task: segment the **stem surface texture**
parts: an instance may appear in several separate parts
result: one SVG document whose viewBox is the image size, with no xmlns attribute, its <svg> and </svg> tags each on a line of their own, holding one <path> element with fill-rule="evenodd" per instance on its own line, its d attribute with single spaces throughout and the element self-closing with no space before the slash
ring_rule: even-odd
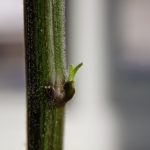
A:
<svg viewBox="0 0 150 150">
<path fill-rule="evenodd" d="M 25 34 L 26 60 L 27 94 L 27 130 L 28 146 L 28 150 L 62 150 L 63 144 L 63 139 L 62 141 L 63 134 L 64 106 L 55 107 L 52 103 L 53 97 L 53 93 L 47 93 L 47 86 L 57 87 L 61 87 L 64 85 L 65 79 L 64 51 L 65 47 L 64 32 L 64 15 L 65 11 L 64 6 L 64 0 L 24 0 L 24 12 Z"/>
</svg>

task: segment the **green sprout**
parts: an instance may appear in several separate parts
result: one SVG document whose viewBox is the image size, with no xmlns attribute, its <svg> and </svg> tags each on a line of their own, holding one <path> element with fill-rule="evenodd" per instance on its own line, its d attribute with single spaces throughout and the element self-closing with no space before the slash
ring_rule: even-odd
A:
<svg viewBox="0 0 150 150">
<path fill-rule="evenodd" d="M 70 100 L 74 96 L 75 92 L 74 79 L 76 74 L 79 69 L 83 64 L 84 63 L 82 63 L 78 64 L 75 68 L 73 65 L 69 65 L 69 68 L 68 77 L 66 81 L 64 86 L 65 94 L 63 101 L 66 102 Z"/>
<path fill-rule="evenodd" d="M 65 82 L 69 82 L 74 81 L 75 76 L 77 72 L 83 64 L 84 63 L 82 63 L 78 64 L 75 68 L 72 64 L 70 66 L 69 64 L 69 69 L 67 81 Z"/>
</svg>

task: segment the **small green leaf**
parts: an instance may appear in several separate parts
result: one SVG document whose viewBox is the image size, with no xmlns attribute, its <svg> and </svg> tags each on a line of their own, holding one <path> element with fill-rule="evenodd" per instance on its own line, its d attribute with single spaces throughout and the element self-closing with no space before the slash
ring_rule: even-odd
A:
<svg viewBox="0 0 150 150">
<path fill-rule="evenodd" d="M 73 65 L 69 65 L 69 71 L 68 75 L 67 82 L 72 81 L 74 81 L 74 78 L 76 74 L 79 69 L 83 64 L 84 63 L 82 63 L 78 64 L 75 68 Z"/>
</svg>

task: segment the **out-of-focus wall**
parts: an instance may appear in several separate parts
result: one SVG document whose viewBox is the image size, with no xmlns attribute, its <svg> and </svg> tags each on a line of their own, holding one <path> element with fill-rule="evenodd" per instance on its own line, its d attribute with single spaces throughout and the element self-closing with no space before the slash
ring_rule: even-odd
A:
<svg viewBox="0 0 150 150">
<path fill-rule="evenodd" d="M 23 0 L 0 0 L 0 134 L 0 149 L 7 150 L 26 150 L 26 114 L 25 110 L 26 106 L 25 99 L 25 72 L 24 57 L 23 34 Z"/>
<path fill-rule="evenodd" d="M 23 31 L 23 0 L 1 0 L 0 3 L 0 43 L 20 43 L 18 42 L 22 43 L 23 41 L 23 35 L 22 37 Z"/>
<path fill-rule="evenodd" d="M 76 79 L 77 83 L 76 82 L 77 89 L 76 94 L 72 101 L 67 104 L 66 111 L 65 141 L 65 150 L 84 150 L 82 149 L 91 150 L 120 150 L 119 144 L 120 146 L 119 123 L 119 117 L 115 109 L 112 104 L 112 100 L 110 97 L 110 91 L 109 87 L 110 81 L 109 76 L 110 72 L 109 67 L 109 61 L 107 41 L 107 4 L 108 4 L 106 0 L 72 0 L 68 2 L 68 15 L 67 26 L 68 46 L 67 44 L 69 59 L 69 63 L 77 64 L 82 61 L 84 65 L 81 69 Z"/>
<path fill-rule="evenodd" d="M 114 100 L 115 101 L 122 118 L 123 122 L 121 136 L 122 134 L 122 150 L 135 150 L 139 149 L 142 150 L 146 150 L 150 149 L 150 128 L 149 130 L 150 122 L 150 91 L 150 44 L 150 0 L 113 0 L 114 4 L 114 8 L 110 15 L 113 21 L 111 22 L 112 28 L 112 33 L 111 38 L 113 42 L 112 50 L 115 55 L 111 56 L 114 62 L 114 80 L 113 89 L 115 97 Z"/>
</svg>

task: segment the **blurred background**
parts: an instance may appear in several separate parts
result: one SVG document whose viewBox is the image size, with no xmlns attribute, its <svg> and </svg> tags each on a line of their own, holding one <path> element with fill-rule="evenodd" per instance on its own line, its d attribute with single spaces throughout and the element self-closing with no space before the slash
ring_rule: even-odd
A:
<svg viewBox="0 0 150 150">
<path fill-rule="evenodd" d="M 150 87 L 150 0 L 70 0 L 66 0 L 67 24 L 66 23 L 67 45 L 67 55 L 69 63 L 77 64 L 83 61 L 84 65 L 79 72 L 76 78 L 76 82 L 77 89 L 76 94 L 72 101 L 68 102 L 66 108 L 65 121 L 65 138 L 64 149 L 67 150 L 131 150 L 149 150 L 150 148 Z M 23 0 L 0 0 L 0 149 L 7 150 L 26 150 L 26 109 L 25 86 L 25 71 L 23 23 Z"/>
</svg>

